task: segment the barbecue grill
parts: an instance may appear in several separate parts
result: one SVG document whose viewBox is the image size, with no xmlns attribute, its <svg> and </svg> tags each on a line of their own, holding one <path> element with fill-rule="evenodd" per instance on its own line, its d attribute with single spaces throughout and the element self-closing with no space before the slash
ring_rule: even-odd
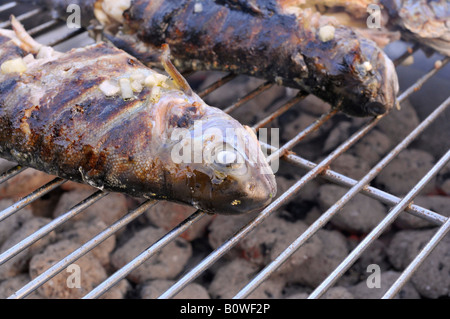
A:
<svg viewBox="0 0 450 319">
<path fill-rule="evenodd" d="M 340 279 L 353 264 L 394 221 L 403 211 L 431 222 L 440 227 L 433 236 L 385 294 L 382 298 L 394 298 L 431 252 L 442 240 L 450 230 L 450 219 L 438 212 L 413 204 L 413 200 L 420 192 L 444 167 L 450 159 L 450 149 L 446 152 L 417 184 L 402 198 L 369 185 L 371 181 L 394 159 L 443 114 L 450 104 L 450 96 L 441 104 L 436 106 L 433 112 L 361 178 L 357 180 L 331 170 L 330 164 L 372 130 L 385 116 L 369 119 L 353 134 L 321 161 L 316 163 L 308 160 L 291 151 L 291 149 L 322 126 L 337 114 L 338 110 L 332 110 L 319 117 L 293 138 L 279 148 L 263 143 L 262 147 L 268 151 L 270 161 L 280 159 L 307 172 L 253 219 L 180 277 L 160 298 L 171 298 L 202 274 L 245 238 L 251 236 L 253 231 L 270 216 L 277 213 L 280 208 L 296 196 L 301 196 L 302 190 L 307 183 L 317 178 L 345 187 L 349 190 L 290 244 L 286 249 L 269 263 L 236 294 L 234 298 L 245 298 L 259 286 L 301 247 L 321 229 L 347 203 L 359 193 L 363 194 L 391 207 L 387 215 L 347 256 L 331 274 L 310 294 L 308 298 L 319 298 Z M 65 24 L 52 18 L 44 9 L 20 5 L 14 2 L 0 1 L 0 10 L 1 28 L 9 27 L 8 16 L 13 13 L 25 26 L 31 35 L 38 36 L 39 41 L 63 49 L 78 46 L 84 41 L 91 41 L 85 29 L 68 29 Z M 91 239 L 11 295 L 10 298 L 24 298 L 80 258 L 121 229 L 135 220 L 153 205 L 159 205 L 156 200 L 146 200 Z M 197 211 L 166 234 L 136 257 L 112 274 L 103 282 L 83 297 L 85 298 L 98 298 L 134 270 L 207 215 L 201 211 Z M 0 266 L 43 237 L 97 201 L 109 195 L 107 192 L 99 190 L 12 247 L 0 254 Z M 0 212 L 0 222 L 17 212 L 34 201 L 51 192 L 66 182 L 60 178 L 55 178 Z M 421 89 L 422 85 L 432 77 L 449 62 L 449 57 L 443 59 L 422 76 L 418 81 L 402 92 L 398 99 L 400 103 Z M 293 107 L 307 95 L 299 93 L 253 126 L 256 131 L 270 123 Z M 224 110 L 230 112 L 244 107 L 247 102 L 271 88 L 274 84 L 265 82 L 238 99 Z M 229 74 L 216 81 L 198 93 L 200 97 L 205 97 L 231 81 L 236 80 L 237 75 Z M 0 184 L 24 171 L 25 167 L 15 166 L 0 175 Z M 412 47 L 394 61 L 397 66 L 410 57 L 418 48 Z"/>
</svg>

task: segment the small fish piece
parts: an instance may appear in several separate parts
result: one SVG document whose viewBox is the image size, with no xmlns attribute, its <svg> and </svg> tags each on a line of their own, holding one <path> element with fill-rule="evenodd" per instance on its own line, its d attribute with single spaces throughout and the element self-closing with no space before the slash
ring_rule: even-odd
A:
<svg viewBox="0 0 450 319">
<path fill-rule="evenodd" d="M 315 95 L 346 113 L 355 116 L 376 116 L 385 113 L 395 105 L 398 88 L 398 81 L 393 63 L 375 43 L 354 32 L 351 28 L 332 22 L 327 18 L 306 9 L 295 14 L 285 11 L 279 1 L 271 0 L 133 0 L 102 1 L 98 0 L 86 15 L 90 16 L 93 12 L 104 28 L 103 33 L 112 43 L 147 64 L 157 63 L 162 44 L 168 43 L 172 51 L 173 61 L 177 68 L 184 70 L 217 70 L 249 75 L 269 80 L 275 83 L 299 89 Z M 52 8 L 61 14 L 67 1 L 53 0 Z M 333 30 L 325 34 L 330 40 L 322 42 L 320 31 Z M 369 73 L 363 65 L 368 63 L 373 65 Z M 39 0 L 32 1 L 39 4 Z"/>
<path fill-rule="evenodd" d="M 450 2 L 447 0 L 380 0 L 388 12 L 390 17 L 390 24 L 400 28 L 405 39 L 410 40 L 414 40 L 425 46 L 430 47 L 444 55 L 450 56 Z"/>
<path fill-rule="evenodd" d="M 335 9 L 339 8 L 345 10 L 343 11 L 351 12 L 354 17 L 360 18 L 367 17 L 367 7 L 375 2 L 372 0 L 277 0 L 283 8 L 290 7 L 302 9 L 311 8 L 317 8 L 318 11 L 323 12 L 328 12 L 332 11 L 336 12 Z"/>
<path fill-rule="evenodd" d="M 290 12 L 297 15 L 301 15 L 303 10 L 308 10 L 312 12 L 318 13 L 336 24 L 340 24 L 351 28 L 363 37 L 370 39 L 376 43 L 382 49 L 390 43 L 400 39 L 400 32 L 387 28 L 386 24 L 389 19 L 387 13 L 382 10 L 378 21 L 381 24 L 376 28 L 369 28 L 367 23 L 369 15 L 374 12 L 370 8 L 374 5 L 380 5 L 376 0 L 327 0 L 323 1 L 317 0 L 277 0 L 285 12 Z"/>
<path fill-rule="evenodd" d="M 311 9 L 325 15 L 333 17 L 338 19 L 340 23 L 350 26 L 358 30 L 362 34 L 371 38 L 383 47 L 393 41 L 398 40 L 397 33 L 407 41 L 414 41 L 420 43 L 424 47 L 429 47 L 437 51 L 446 56 L 450 56 L 450 2 L 447 0 L 356 0 L 352 1 L 344 0 L 327 0 L 323 1 L 311 0 L 279 0 L 283 7 L 294 12 L 298 10 Z M 371 29 L 367 27 L 367 20 L 371 11 L 368 7 L 375 4 L 380 10 L 379 20 L 380 24 L 379 28 Z"/>
<path fill-rule="evenodd" d="M 168 200 L 188 204 L 211 213 L 236 214 L 259 210 L 266 206 L 276 194 L 275 177 L 253 132 L 219 109 L 209 106 L 191 90 L 187 83 L 182 83 L 181 76 L 171 63 L 167 45 L 162 59 L 169 77 L 156 72 L 123 51 L 103 42 L 63 53 L 47 49 L 33 40 L 16 20 L 12 19 L 13 31 L 0 29 L 0 65 L 10 64 L 7 72 L 0 72 L 0 156 L 27 166 L 67 179 L 88 184 L 97 188 L 147 198 Z M 46 51 L 46 55 L 38 57 L 39 52 Z"/>
</svg>

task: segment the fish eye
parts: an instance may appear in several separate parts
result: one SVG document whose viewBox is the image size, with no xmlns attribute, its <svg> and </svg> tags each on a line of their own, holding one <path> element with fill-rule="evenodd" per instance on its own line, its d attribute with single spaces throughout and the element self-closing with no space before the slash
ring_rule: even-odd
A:
<svg viewBox="0 0 450 319">
<path fill-rule="evenodd" d="M 244 162 L 244 160 L 241 154 L 234 149 L 226 148 L 219 151 L 215 154 L 215 159 L 214 161 L 218 166 L 223 167 L 230 169 L 237 169 L 243 166 Z"/>
<path fill-rule="evenodd" d="M 220 151 L 216 156 L 216 159 L 218 163 L 225 165 L 230 165 L 236 161 L 237 160 L 237 156 L 236 152 L 225 150 L 224 151 Z"/>
</svg>

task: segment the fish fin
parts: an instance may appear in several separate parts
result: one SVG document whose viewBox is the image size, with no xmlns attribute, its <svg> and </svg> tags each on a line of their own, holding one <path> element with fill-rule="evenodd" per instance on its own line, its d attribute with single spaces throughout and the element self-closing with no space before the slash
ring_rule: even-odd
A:
<svg viewBox="0 0 450 319">
<path fill-rule="evenodd" d="M 27 32 L 21 23 L 16 19 L 14 15 L 11 15 L 10 19 L 11 23 L 11 25 L 17 37 L 21 42 L 22 45 L 25 50 L 32 53 L 37 54 L 39 51 L 43 46 L 43 45 L 34 40 Z"/>
<path fill-rule="evenodd" d="M 161 62 L 166 72 L 172 77 L 175 84 L 184 92 L 188 95 L 191 96 L 193 95 L 193 91 L 190 86 L 186 80 L 171 62 L 169 56 L 170 56 L 170 52 L 169 45 L 167 44 L 163 44 L 161 48 L 162 48 L 162 51 Z"/>
<path fill-rule="evenodd" d="M 256 133 L 256 130 L 246 125 L 243 125 L 244 129 L 252 136 L 257 140 L 257 137 L 255 131 Z"/>
</svg>

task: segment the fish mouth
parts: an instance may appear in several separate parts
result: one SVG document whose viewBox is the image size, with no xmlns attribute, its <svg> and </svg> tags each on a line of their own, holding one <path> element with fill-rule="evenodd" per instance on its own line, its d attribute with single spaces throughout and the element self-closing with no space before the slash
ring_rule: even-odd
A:
<svg viewBox="0 0 450 319">
<path fill-rule="evenodd" d="M 249 213 L 261 210 L 271 203 L 271 202 L 275 197 L 277 193 L 277 185 L 275 175 L 266 173 L 267 174 L 260 174 L 256 181 L 252 181 L 252 180 L 245 182 L 245 186 L 243 187 L 246 191 L 245 196 L 242 197 L 241 204 L 243 205 L 233 205 L 227 210 L 226 214 L 238 214 Z"/>
<path fill-rule="evenodd" d="M 398 77 L 395 68 L 395 66 L 391 59 L 382 51 L 383 63 L 384 67 L 381 71 L 381 84 L 379 88 L 375 99 L 370 100 L 365 106 L 365 108 L 370 114 L 374 116 L 378 116 L 384 114 L 392 109 L 396 105 L 397 101 L 397 95 L 399 90 Z"/>
<path fill-rule="evenodd" d="M 274 174 L 252 174 L 244 179 L 238 179 L 229 177 L 223 180 L 220 184 L 208 183 L 208 176 L 203 173 L 196 171 L 197 180 L 204 179 L 205 183 L 201 184 L 201 188 L 195 189 L 192 195 L 192 203 L 195 207 L 211 214 L 234 215 L 246 214 L 264 209 L 273 199 L 276 195 L 277 191 L 276 179 Z"/>
<path fill-rule="evenodd" d="M 378 61 L 380 66 L 377 73 L 373 74 L 358 87 L 354 90 L 355 94 L 354 96 L 349 95 L 345 96 L 341 105 L 344 112 L 350 115 L 359 117 L 374 116 L 379 116 L 384 114 L 391 110 L 397 103 L 397 96 L 399 89 L 398 79 L 394 64 L 386 54 L 381 51 Z M 364 95 L 360 99 L 356 98 L 358 91 L 365 91 Z"/>
<path fill-rule="evenodd" d="M 371 115 L 376 116 L 382 115 L 386 113 L 387 111 L 386 105 L 383 104 L 377 101 L 373 101 L 375 102 L 370 102 L 365 105 L 364 108 L 369 111 Z"/>
</svg>

